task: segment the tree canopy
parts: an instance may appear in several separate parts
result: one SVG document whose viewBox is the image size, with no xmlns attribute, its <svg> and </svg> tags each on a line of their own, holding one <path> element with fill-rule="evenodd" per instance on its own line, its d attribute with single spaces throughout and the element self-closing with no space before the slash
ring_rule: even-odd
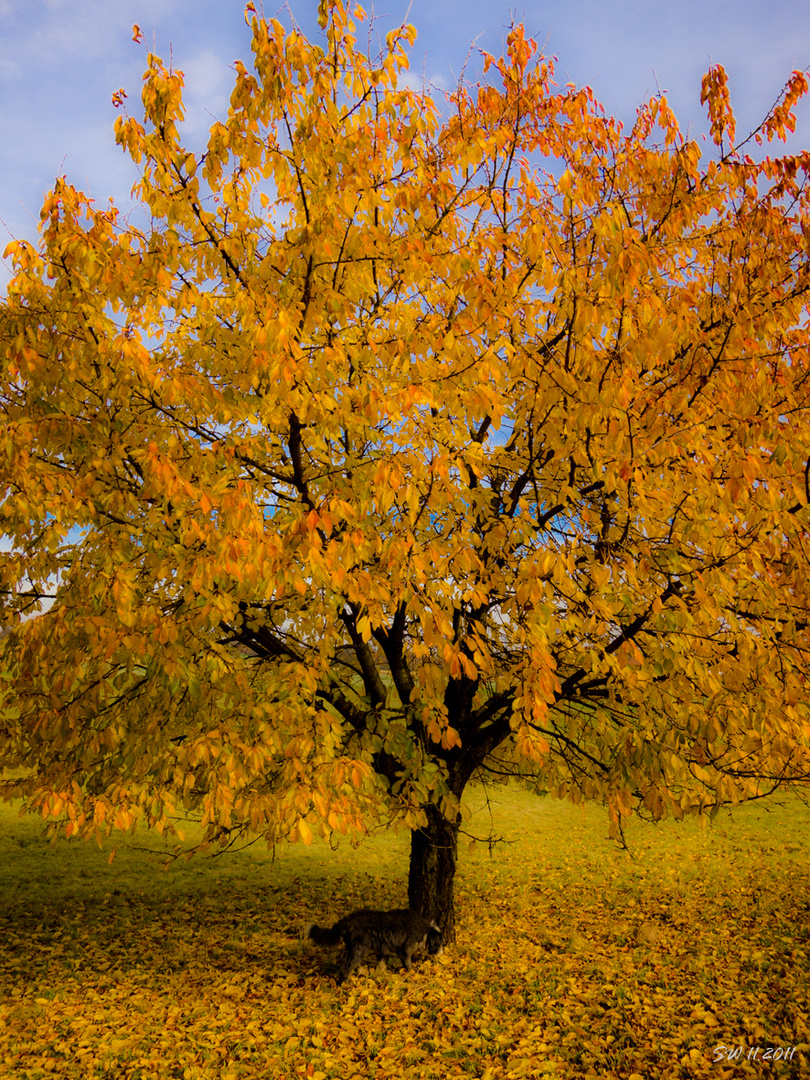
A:
<svg viewBox="0 0 810 1080">
<path fill-rule="evenodd" d="M 245 829 L 275 842 L 361 828 L 382 816 L 413 829 L 410 902 L 450 926 L 460 798 L 473 775 L 520 775 L 554 795 L 605 801 L 616 827 L 635 810 L 659 818 L 732 803 L 810 776 L 808 585 L 810 435 L 808 154 L 767 156 L 756 148 L 786 135 L 808 80 L 796 71 L 757 132 L 738 143 L 723 68 L 714 66 L 702 82 L 713 145 L 685 138 L 662 95 L 641 106 L 631 130 L 605 114 L 590 89 L 555 85 L 553 66 L 516 25 L 501 59 L 483 53 L 483 78 L 439 100 L 402 78 L 415 29 L 402 25 L 373 58 L 355 44 L 362 10 L 322 3 L 320 44 L 248 10 L 253 64 L 238 63 L 229 110 L 198 153 L 182 143 L 183 75 L 149 54 L 142 92 L 144 120 L 121 113 L 115 138 L 138 165 L 140 218 L 97 206 L 62 177 L 43 204 L 40 244 L 11 243 L 15 272 L 0 310 L 0 465 L 5 645 L 0 768 L 12 771 L 4 787 L 73 835 L 94 836 L 144 820 L 165 831 L 179 814 L 199 814 L 209 838 L 225 842 Z"/>
</svg>

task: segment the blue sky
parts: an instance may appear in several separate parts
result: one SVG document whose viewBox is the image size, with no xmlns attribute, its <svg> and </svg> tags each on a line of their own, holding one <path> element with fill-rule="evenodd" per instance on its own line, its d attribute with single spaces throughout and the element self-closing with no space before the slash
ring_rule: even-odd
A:
<svg viewBox="0 0 810 1080">
<path fill-rule="evenodd" d="M 111 94 L 122 86 L 128 93 L 129 110 L 136 114 L 147 46 L 185 72 L 188 112 L 186 140 L 191 150 L 201 147 L 209 124 L 226 113 L 235 59 L 250 60 L 249 33 L 243 18 L 244 0 L 0 0 L 0 251 L 12 237 L 34 239 L 43 195 L 61 173 L 104 205 L 110 195 L 124 208 L 135 176 L 134 168 L 114 142 Z M 419 32 L 411 63 L 415 75 L 424 74 L 439 90 L 453 87 L 472 44 L 500 54 L 512 12 L 548 54 L 557 56 L 558 82 L 589 83 L 608 111 L 630 123 L 639 102 L 664 89 L 683 127 L 698 135 L 707 128 L 699 101 L 701 76 L 712 61 L 726 66 L 740 134 L 758 124 L 793 69 L 810 67 L 810 3 L 806 0 L 528 0 L 515 9 L 495 0 L 412 0 L 408 17 Z M 308 36 L 317 35 L 317 0 L 291 0 L 287 9 L 266 2 L 264 14 L 290 22 L 290 11 Z M 381 35 L 406 17 L 408 0 L 377 0 L 374 9 Z M 801 110 L 793 150 L 810 145 L 810 99 Z M 141 25 L 145 43 L 136 46 L 130 37 L 133 23 Z M 472 56 L 466 74 L 476 76 L 477 58 Z M 8 278 L 0 267 L 0 285 Z"/>
</svg>

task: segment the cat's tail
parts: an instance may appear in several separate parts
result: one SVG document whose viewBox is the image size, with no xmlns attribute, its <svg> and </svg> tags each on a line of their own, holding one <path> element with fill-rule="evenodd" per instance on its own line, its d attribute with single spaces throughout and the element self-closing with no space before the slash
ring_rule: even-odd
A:
<svg viewBox="0 0 810 1080">
<path fill-rule="evenodd" d="M 340 943 L 342 939 L 342 935 L 338 924 L 330 928 L 322 927 L 312 923 L 306 930 L 306 936 L 316 944 L 323 947 L 334 946 Z"/>
</svg>

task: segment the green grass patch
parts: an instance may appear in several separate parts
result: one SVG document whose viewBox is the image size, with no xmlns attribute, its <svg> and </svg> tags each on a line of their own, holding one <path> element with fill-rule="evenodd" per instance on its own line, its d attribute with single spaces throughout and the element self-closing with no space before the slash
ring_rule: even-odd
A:
<svg viewBox="0 0 810 1080">
<path fill-rule="evenodd" d="M 628 828 L 629 853 L 608 839 L 605 811 L 537 798 L 513 786 L 473 791 L 464 828 L 457 889 L 458 941 L 439 959 L 417 964 L 410 975 L 382 965 L 361 971 L 342 988 L 330 976 L 335 959 L 300 939 L 307 921 L 329 921 L 357 906 L 398 906 L 406 902 L 408 835 L 378 832 L 355 847 L 348 842 L 289 847 L 276 858 L 260 844 L 232 854 L 162 864 L 169 846 L 147 832 L 118 844 L 115 860 L 93 846 L 42 840 L 42 825 L 6 806 L 0 812 L 0 1077 L 107 1080 L 366 1077 L 689 1077 L 800 1076 L 809 1074 L 810 865 L 806 841 L 810 812 L 799 799 L 787 798 L 741 807 L 703 830 L 696 821 Z M 763 1061 L 769 1047 L 790 1055 L 787 1061 Z"/>
</svg>

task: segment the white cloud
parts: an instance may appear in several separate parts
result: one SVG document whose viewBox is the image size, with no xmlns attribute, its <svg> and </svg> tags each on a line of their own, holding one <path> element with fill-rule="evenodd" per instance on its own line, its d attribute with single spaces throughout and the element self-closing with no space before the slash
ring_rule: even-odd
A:
<svg viewBox="0 0 810 1080">
<path fill-rule="evenodd" d="M 207 132 L 215 119 L 223 120 L 227 111 L 234 78 L 233 65 L 209 47 L 191 56 L 178 65 L 184 73 L 185 88 L 184 101 L 187 107 L 186 130 L 188 134 L 196 137 Z"/>
</svg>

